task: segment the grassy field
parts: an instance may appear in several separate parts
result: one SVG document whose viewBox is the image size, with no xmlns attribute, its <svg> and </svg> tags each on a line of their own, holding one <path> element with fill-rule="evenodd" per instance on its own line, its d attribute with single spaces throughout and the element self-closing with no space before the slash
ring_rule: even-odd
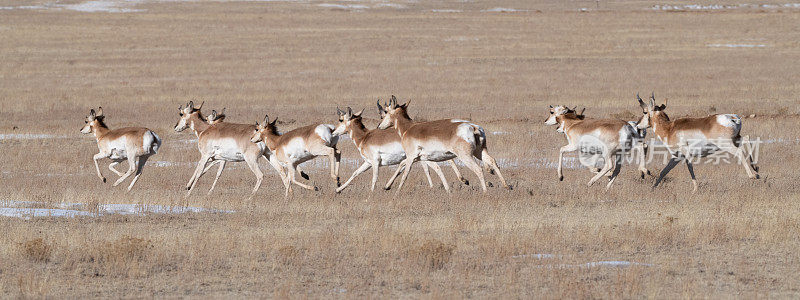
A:
<svg viewBox="0 0 800 300">
<path fill-rule="evenodd" d="M 52 208 L 78 202 L 96 212 L 105 204 L 184 205 L 230 212 L 30 218 L 0 217 L 0 297 L 172 297 L 195 296 L 237 297 L 550 298 L 795 298 L 799 296 L 800 200 L 798 150 L 800 73 L 800 6 L 772 1 L 770 6 L 705 6 L 714 2 L 588 1 L 526 1 L 170 2 L 109 3 L 115 12 L 82 12 L 84 1 L 0 1 L 0 161 L 0 207 L 29 200 L 28 207 Z M 179 106 L 192 99 L 205 102 L 204 112 L 227 107 L 228 122 L 253 123 L 269 113 L 284 131 L 314 123 L 335 123 L 337 105 L 364 108 L 367 127 L 378 125 L 374 101 L 392 96 L 414 100 L 409 109 L 413 119 L 466 118 L 486 127 L 490 149 L 514 190 L 501 189 L 494 175 L 486 175 L 495 186 L 483 195 L 472 172 L 460 168 L 473 185 L 463 185 L 445 168 L 454 192 L 429 187 L 417 165 L 403 190 L 368 192 L 369 175 L 363 175 L 337 196 L 322 159 L 302 165 L 322 191 L 295 190 L 295 197 L 286 201 L 277 174 L 262 160 L 265 182 L 252 200 L 247 200 L 255 178 L 243 163 L 229 164 L 212 196 L 205 196 L 214 174 L 203 176 L 194 195 L 184 200 L 185 186 L 199 157 L 193 133 L 173 131 Z M 634 119 L 641 114 L 633 95 L 651 93 L 670 102 L 667 112 L 673 117 L 728 113 L 757 116 L 744 120 L 743 133 L 760 139 L 760 180 L 750 180 L 736 164 L 698 165 L 699 192 L 692 194 L 686 167 L 675 168 L 661 187 L 651 190 L 653 178 L 639 179 L 635 167 L 626 164 L 612 191 L 604 191 L 604 184 L 585 187 L 592 173 L 571 163 L 560 183 L 554 165 L 565 136 L 544 125 L 549 105 L 585 106 L 589 117 Z M 131 194 L 99 181 L 90 158 L 98 151 L 93 137 L 78 132 L 89 109 L 103 106 L 109 127 L 146 126 L 165 139 L 161 151 L 152 158 Z M 361 161 L 350 139 L 341 140 L 343 181 Z M 647 166 L 655 174 L 665 165 L 659 160 Z M 380 169 L 383 184 L 394 167 Z M 115 180 L 105 162 L 100 171 Z"/>
</svg>

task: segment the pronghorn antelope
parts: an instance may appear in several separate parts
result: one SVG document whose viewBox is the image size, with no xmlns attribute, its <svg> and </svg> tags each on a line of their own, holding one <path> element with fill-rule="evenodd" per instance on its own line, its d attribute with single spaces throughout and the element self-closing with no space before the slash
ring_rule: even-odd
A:
<svg viewBox="0 0 800 300">
<path fill-rule="evenodd" d="M 564 133 L 568 141 L 568 145 L 561 147 L 559 151 L 558 167 L 557 171 L 559 180 L 563 181 L 563 154 L 567 152 L 592 150 L 600 153 L 591 153 L 601 155 L 605 165 L 591 179 L 588 183 L 588 187 L 611 171 L 606 189 L 610 188 L 618 176 L 622 162 L 622 153 L 631 149 L 634 138 L 638 135 L 635 128 L 625 121 L 610 119 L 597 119 L 585 118 L 582 114 L 578 114 L 572 109 L 560 105 L 555 107 L 550 106 L 550 115 L 545 122 L 546 125 L 558 125 L 557 131 Z M 644 174 L 647 170 L 640 166 L 640 171 Z M 594 166 L 590 166 L 590 168 L 594 171 Z"/>
<path fill-rule="evenodd" d="M 284 134 L 280 135 L 276 127 L 277 117 L 270 122 L 267 114 L 262 124 L 256 123 L 250 134 L 250 141 L 254 143 L 264 143 L 271 153 L 269 159 L 274 168 L 287 167 L 287 173 L 283 180 L 286 189 L 285 198 L 292 192 L 292 183 L 309 190 L 318 190 L 317 187 L 304 184 L 296 180 L 297 165 L 319 156 L 328 156 L 330 160 L 331 176 L 335 181 L 337 188 L 339 184 L 338 172 L 341 154 L 336 147 L 338 136 L 332 134 L 334 126 L 326 124 L 311 125 L 295 129 Z"/>
<path fill-rule="evenodd" d="M 700 118 L 681 118 L 671 121 L 664 111 L 667 105 L 666 101 L 663 105 L 656 106 L 653 93 L 648 104 L 637 95 L 637 100 L 644 114 L 637 127 L 641 129 L 651 128 L 660 141 L 666 146 L 671 155 L 671 159 L 661 172 L 654 185 L 656 187 L 667 173 L 679 163 L 681 159 L 685 160 L 693 185 L 693 192 L 697 190 L 698 186 L 693 169 L 692 160 L 707 156 L 718 151 L 725 151 L 734 155 L 744 167 L 747 174 L 750 178 L 759 178 L 751 156 L 745 153 L 742 142 L 748 142 L 748 136 L 742 137 L 740 133 L 742 122 L 740 116 L 733 114 L 718 114 Z"/>
<path fill-rule="evenodd" d="M 481 167 L 473 158 L 479 158 L 483 163 L 483 168 L 492 174 L 492 169 L 498 176 L 504 187 L 510 189 L 499 169 L 494 158 L 489 155 L 486 145 L 486 138 L 483 128 L 466 120 L 449 119 L 427 122 L 413 122 L 408 115 L 407 110 L 410 101 L 398 106 L 396 97 L 392 96 L 389 104 L 381 108 L 383 117 L 378 129 L 385 129 L 393 126 L 401 139 L 401 143 L 406 155 L 404 172 L 398 187 L 398 193 L 408 176 L 413 163 L 418 160 L 423 161 L 439 162 L 453 159 L 457 157 L 470 169 L 476 174 L 480 181 L 482 190 L 486 193 L 486 184 Z M 447 192 L 449 192 L 449 186 L 443 174 L 439 168 L 435 168 Z"/>
<path fill-rule="evenodd" d="M 90 110 L 90 114 L 84 119 L 86 124 L 80 131 L 85 134 L 94 134 L 100 152 L 92 157 L 95 165 L 98 177 L 105 183 L 107 179 L 101 174 L 97 160 L 103 158 L 108 158 L 112 160 L 108 167 L 111 171 L 120 176 L 112 186 L 117 186 L 131 175 L 135 173 L 135 175 L 127 189 L 129 192 L 138 179 L 142 172 L 144 166 L 149 157 L 156 154 L 161 145 L 162 141 L 156 133 L 146 128 L 138 127 L 129 127 L 112 130 L 108 128 L 104 122 L 104 116 L 102 107 L 99 107 L 97 112 L 93 109 Z M 116 170 L 114 166 L 127 159 L 129 170 L 124 174 Z"/>
<path fill-rule="evenodd" d="M 261 185 L 263 174 L 258 166 L 258 158 L 265 155 L 266 148 L 264 143 L 250 143 L 250 134 L 255 130 L 255 126 L 246 124 L 239 124 L 220 122 L 210 124 L 201 113 L 202 104 L 196 108 L 191 100 L 186 107 L 179 107 L 180 118 L 174 128 L 175 132 L 180 132 L 190 127 L 198 139 L 198 147 L 201 157 L 193 174 L 186 186 L 189 195 L 199 179 L 210 167 L 205 166 L 210 162 L 220 161 L 220 165 L 213 184 L 207 194 L 212 192 L 220 175 L 225 166 L 226 162 L 246 162 L 248 166 L 256 177 L 256 184 L 252 191 L 253 195 Z M 215 113 L 215 120 L 222 121 Z M 285 176 L 277 169 L 282 178 Z"/>
<path fill-rule="evenodd" d="M 395 130 L 387 129 L 382 130 L 380 129 L 369 130 L 364 126 L 361 116 L 364 110 L 362 110 L 354 114 L 349 106 L 345 112 L 337 108 L 339 122 L 332 134 L 337 135 L 348 134 L 364 160 L 364 162 L 351 176 L 343 185 L 336 189 L 336 193 L 340 192 L 347 187 L 354 178 L 371 168 L 372 168 L 372 181 L 371 190 L 374 191 L 378 176 L 380 166 L 387 166 L 399 164 L 397 170 L 387 183 L 384 189 L 388 190 L 403 167 L 406 156 L 402 146 L 400 137 Z M 429 166 L 435 170 L 439 168 L 438 164 L 431 162 L 425 162 L 422 165 L 430 186 L 434 186 L 433 185 L 428 168 Z M 453 160 L 449 160 L 457 177 L 467 185 L 468 181 L 462 177 Z M 382 111 L 380 105 L 378 105 L 379 113 Z"/>
</svg>

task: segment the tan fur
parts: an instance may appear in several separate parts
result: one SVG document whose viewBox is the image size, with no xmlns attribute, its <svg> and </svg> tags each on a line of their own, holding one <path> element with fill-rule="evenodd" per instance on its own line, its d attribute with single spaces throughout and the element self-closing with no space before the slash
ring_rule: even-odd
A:
<svg viewBox="0 0 800 300">
<path fill-rule="evenodd" d="M 622 163 L 622 154 L 632 146 L 632 141 L 635 130 L 627 121 L 612 119 L 595 119 L 576 114 L 575 111 L 564 106 L 550 107 L 551 117 L 544 123 L 550 125 L 559 125 L 558 130 L 566 134 L 568 145 L 561 147 L 559 152 L 557 173 L 559 180 L 563 180 L 563 154 L 567 152 L 578 151 L 582 137 L 589 136 L 603 143 L 605 150 L 603 154 L 605 163 L 604 167 L 593 176 L 588 183 L 589 187 L 603 176 L 610 176 L 606 189 L 610 188 L 618 176 Z M 643 167 L 640 163 L 640 172 L 645 175 L 646 169 L 642 171 Z M 643 160 L 644 158 L 641 154 L 638 159 Z M 595 166 L 588 166 L 594 171 Z"/>
<path fill-rule="evenodd" d="M 401 138 L 395 129 L 378 129 L 368 130 L 362 122 L 361 114 L 363 110 L 354 115 L 348 106 L 347 112 L 341 111 L 336 111 L 339 115 L 339 126 L 346 126 L 346 132 L 349 134 L 360 154 L 366 160 L 336 192 L 340 192 L 349 185 L 354 178 L 372 167 L 373 171 L 371 190 L 374 191 L 381 162 L 373 155 L 388 145 L 395 143 L 401 144 Z M 433 187 L 433 182 L 430 177 L 429 167 L 438 168 L 438 165 L 434 167 L 435 163 L 422 164 L 425 175 L 428 180 L 429 186 Z M 384 189 L 388 190 L 403 167 L 404 163 L 400 162 L 396 171 L 386 184 Z M 453 160 L 449 161 L 458 179 L 468 185 L 470 183 L 462 176 Z"/>
<path fill-rule="evenodd" d="M 485 141 L 485 136 L 479 132 L 480 128 L 476 125 L 468 122 L 454 122 L 450 119 L 427 122 L 415 122 L 410 119 L 407 112 L 408 103 L 399 106 L 393 95 L 390 105 L 381 109 L 385 114 L 379 128 L 386 128 L 393 125 L 400 136 L 403 147 L 407 155 L 405 169 L 397 192 L 401 189 L 415 160 L 425 160 L 436 161 L 430 158 L 423 157 L 421 152 L 425 147 L 424 145 L 433 143 L 445 148 L 437 149 L 447 152 L 453 157 L 457 157 L 478 176 L 482 189 L 486 193 L 486 183 L 481 168 L 473 159 L 477 158 L 484 162 L 484 169 L 495 171 L 504 187 L 510 188 L 500 172 L 494 159 L 488 153 Z M 474 145 L 466 141 L 463 137 L 459 136 L 459 125 L 470 125 L 475 143 Z M 449 192 L 449 188 L 442 174 L 437 172 L 445 185 L 445 189 Z"/>
<path fill-rule="evenodd" d="M 143 170 L 145 164 L 149 157 L 156 154 L 161 145 L 161 139 L 153 132 L 147 128 L 139 127 L 129 127 L 112 130 L 105 126 L 103 112 L 101 106 L 97 115 L 93 109 L 90 111 L 90 115 L 86 117 L 86 124 L 81 132 L 86 134 L 91 133 L 95 136 L 97 143 L 99 153 L 93 156 L 94 163 L 98 177 L 105 183 L 106 179 L 99 170 L 98 159 L 109 158 L 113 161 L 108 167 L 111 171 L 120 176 L 112 186 L 116 186 L 133 174 L 134 177 L 126 190 L 130 191 L 137 181 Z M 115 166 L 123 161 L 127 161 L 129 167 L 126 173 L 122 173 L 116 170 Z M 146 139 L 149 145 L 144 144 Z"/>
<path fill-rule="evenodd" d="M 335 140 L 332 140 L 332 145 L 330 145 L 318 135 L 316 134 L 315 130 L 319 124 L 306 126 L 295 129 L 284 134 L 279 134 L 275 123 L 277 119 L 270 123 L 267 116 L 263 124 L 256 125 L 256 129 L 251 135 L 250 141 L 255 142 L 264 141 L 267 147 L 272 154 L 269 158 L 273 167 L 282 169 L 281 164 L 287 168 L 286 177 L 282 177 L 286 190 L 285 197 L 288 197 L 293 192 L 292 183 L 310 190 L 318 190 L 317 187 L 308 185 L 297 181 L 295 175 L 299 164 L 318 156 L 327 156 L 330 158 L 331 170 L 331 176 L 334 180 L 337 187 L 339 186 L 339 179 L 338 174 L 340 159 L 340 152 L 336 147 Z M 290 144 L 296 138 L 302 139 L 305 147 L 305 151 L 311 154 L 311 157 L 299 160 L 288 155 Z"/>
<path fill-rule="evenodd" d="M 213 191 L 220 176 L 228 160 L 235 162 L 240 160 L 231 160 L 214 151 L 220 150 L 220 145 L 229 145 L 228 141 L 234 141 L 236 153 L 240 153 L 242 158 L 256 177 L 256 183 L 252 191 L 252 195 L 258 190 L 263 179 L 263 175 L 258 166 L 258 159 L 262 156 L 267 156 L 266 149 L 262 149 L 258 144 L 250 142 L 250 138 L 256 129 L 255 125 L 230 123 L 222 122 L 224 117 L 207 120 L 202 114 L 199 108 L 194 108 L 192 101 L 186 107 L 180 109 L 181 117 L 175 127 L 176 132 L 190 127 L 198 138 L 198 147 L 201 157 L 193 174 L 186 186 L 188 197 L 201 177 L 215 164 L 221 164 L 208 194 Z M 284 176 L 281 169 L 276 168 L 282 179 Z"/>
<path fill-rule="evenodd" d="M 693 188 L 693 192 L 697 191 L 698 185 L 693 169 L 692 160 L 712 154 L 716 148 L 734 155 L 740 161 L 749 177 L 754 179 L 759 178 L 751 156 L 746 154 L 741 144 L 742 138 L 739 131 L 741 123 L 736 130 L 733 125 L 729 127 L 718 123 L 718 117 L 725 115 L 712 115 L 700 118 L 680 118 L 672 121 L 664 111 L 666 107 L 666 103 L 656 106 L 654 94 L 647 104 L 637 95 L 637 100 L 645 115 L 640 121 L 639 128 L 651 127 L 657 137 L 666 145 L 672 155 L 671 159 L 662 171 L 654 184 L 654 187 L 659 185 L 664 176 L 682 160 L 685 160 L 690 175 Z M 705 144 L 711 144 L 717 148 L 705 147 Z M 699 146 L 701 151 L 695 151 Z"/>
</svg>

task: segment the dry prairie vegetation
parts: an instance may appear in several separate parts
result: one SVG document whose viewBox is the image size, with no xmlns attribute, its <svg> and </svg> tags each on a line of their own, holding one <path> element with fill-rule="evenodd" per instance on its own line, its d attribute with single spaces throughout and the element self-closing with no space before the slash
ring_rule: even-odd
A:
<svg viewBox="0 0 800 300">
<path fill-rule="evenodd" d="M 612 3 L 543 1 L 401 2 L 403 9 L 353 1 L 367 9 L 338 8 L 291 2 L 148 2 L 130 7 L 145 10 L 132 13 L 88 13 L 66 10 L 0 9 L 0 134 L 51 134 L 50 138 L 0 139 L 0 201 L 34 201 L 44 208 L 64 203 L 86 203 L 89 208 L 108 203 L 184 205 L 236 211 L 232 213 L 117 215 L 68 218 L 0 218 L 0 297 L 147 297 L 151 296 L 330 297 L 482 297 L 557 298 L 798 297 L 800 207 L 796 158 L 798 127 L 800 9 L 738 9 L 667 13 L 650 9 L 657 2 L 625 1 Z M 285 201 L 277 175 L 262 162 L 266 180 L 253 201 L 245 201 L 255 180 L 242 164 L 229 164 L 212 197 L 203 196 L 214 175 L 203 176 L 193 197 L 183 201 L 184 187 L 199 156 L 191 134 L 173 132 L 178 106 L 190 99 L 206 100 L 206 109 L 227 107 L 229 122 L 252 123 L 268 112 L 286 130 L 316 122 L 335 122 L 335 106 L 367 107 L 367 126 L 377 125 L 374 100 L 392 95 L 413 100 L 410 111 L 414 119 L 469 118 L 487 128 L 490 150 L 514 189 L 480 193 L 473 173 L 461 168 L 473 185 L 462 185 L 445 169 L 454 191 L 448 196 L 441 187 L 429 189 L 417 165 L 403 191 L 369 193 L 366 173 L 338 196 L 320 163 L 304 167 L 322 191 L 295 190 L 295 198 Z M 761 180 L 748 180 L 740 165 L 696 166 L 701 189 L 693 195 L 685 168 L 678 166 L 659 189 L 650 190 L 653 178 L 638 179 L 636 169 L 626 165 L 613 190 L 584 186 L 591 174 L 585 169 L 565 169 L 566 181 L 558 183 L 553 163 L 565 138 L 543 124 L 549 103 L 587 106 L 587 116 L 633 118 L 640 114 L 632 96 L 638 91 L 668 99 L 671 117 L 717 113 L 757 114 L 744 122 L 744 134 L 772 141 L 760 146 Z M 148 126 L 165 140 L 162 151 L 151 159 L 132 194 L 99 182 L 90 159 L 97 150 L 93 138 L 78 133 L 89 107 L 104 106 L 109 127 Z M 358 158 L 350 139 L 341 140 L 343 181 L 355 169 Z M 0 6 L 45 5 L 47 1 L 0 1 Z M 480 11 L 498 6 L 526 11 L 503 13 Z M 382 184 L 394 168 L 381 168 Z M 657 161 L 647 166 L 655 173 L 664 165 Z M 603 265 L 610 261 L 633 262 L 627 266 Z M 733 48 L 718 45 L 765 45 Z"/>
</svg>

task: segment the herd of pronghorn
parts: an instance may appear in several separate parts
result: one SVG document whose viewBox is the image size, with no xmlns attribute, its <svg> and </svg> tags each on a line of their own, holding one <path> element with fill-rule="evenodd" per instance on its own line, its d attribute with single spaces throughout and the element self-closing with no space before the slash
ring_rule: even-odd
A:
<svg viewBox="0 0 800 300">
<path fill-rule="evenodd" d="M 377 104 L 381 120 L 377 129 L 367 129 L 362 122 L 363 110 L 354 113 L 351 108 L 337 109 L 338 125 L 316 124 L 298 128 L 281 134 L 276 126 L 277 118 L 271 120 L 266 115 L 262 123 L 240 124 L 225 122 L 224 110 L 205 116 L 201 113 L 202 103 L 196 107 L 192 101 L 179 108 L 179 119 L 173 130 L 179 132 L 189 128 L 196 136 L 201 157 L 186 187 L 188 197 L 202 175 L 216 164 L 220 164 L 208 194 L 212 192 L 227 162 L 245 162 L 257 178 L 253 193 L 259 189 L 263 176 L 258 164 L 259 157 L 264 157 L 281 177 L 287 198 L 291 193 L 293 184 L 312 191 L 317 187 L 297 181 L 296 174 L 308 179 L 305 173 L 297 169 L 298 165 L 319 156 L 326 156 L 330 161 L 330 174 L 337 186 L 336 193 L 340 192 L 350 184 L 355 177 L 372 168 L 371 188 L 374 192 L 380 166 L 400 165 L 384 188 L 388 190 L 402 169 L 398 192 L 402 187 L 414 162 L 419 161 L 427 177 L 429 185 L 433 185 L 428 169 L 433 169 L 441 180 L 446 191 L 451 190 L 438 163 L 448 161 L 457 177 L 464 183 L 469 184 L 460 173 L 454 161 L 456 157 L 477 176 L 483 191 L 487 190 L 482 168 L 491 173 L 496 174 L 504 187 L 510 189 L 494 158 L 489 155 L 484 128 L 472 122 L 458 119 L 417 122 L 408 117 L 409 101 L 401 105 L 393 95 L 390 101 Z M 647 103 L 637 95 L 636 99 L 644 115 L 637 121 L 589 118 L 565 106 L 550 106 L 546 125 L 558 125 L 557 131 L 565 134 L 568 144 L 559 149 L 558 174 L 559 180 L 563 180 L 562 165 L 564 153 L 579 150 L 579 141 L 588 136 L 602 144 L 602 168 L 589 167 L 595 174 L 588 183 L 589 187 L 604 175 L 609 178 L 606 190 L 612 185 L 619 172 L 621 161 L 620 152 L 635 147 L 639 149 L 639 170 L 642 176 L 649 173 L 644 164 L 646 128 L 650 128 L 671 154 L 671 158 L 655 182 L 654 188 L 675 165 L 684 160 L 691 176 L 693 190 L 697 191 L 697 182 L 693 171 L 692 158 L 707 156 L 716 151 L 725 151 L 734 155 L 743 166 L 750 178 L 758 178 L 757 170 L 751 156 L 744 149 L 740 132 L 742 119 L 734 114 L 720 114 L 697 118 L 681 118 L 671 121 L 665 112 L 666 104 L 656 105 L 654 94 Z M 162 142 L 156 133 L 146 128 L 134 127 L 111 130 L 105 125 L 102 107 L 96 111 L 92 109 L 81 132 L 95 135 L 99 151 L 93 158 L 98 176 L 105 182 L 98 165 L 98 159 L 108 158 L 112 161 L 108 168 L 120 177 L 115 181 L 114 187 L 133 175 L 128 191 L 135 185 L 148 158 L 157 152 Z M 337 148 L 338 136 L 348 134 L 365 162 L 340 186 L 338 173 L 341 153 Z M 125 159 L 130 167 L 124 174 L 114 167 Z M 708 151 L 692 151 L 699 140 Z"/>
</svg>

